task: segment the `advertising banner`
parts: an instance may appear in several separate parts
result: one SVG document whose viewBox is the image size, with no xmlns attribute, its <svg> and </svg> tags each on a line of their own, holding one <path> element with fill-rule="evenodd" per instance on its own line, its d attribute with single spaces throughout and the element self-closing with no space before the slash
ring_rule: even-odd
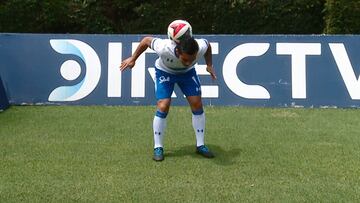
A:
<svg viewBox="0 0 360 203">
<path fill-rule="evenodd" d="M 337 35 L 333 36 L 321 35 L 195 35 L 195 38 L 205 38 L 211 43 L 213 63 L 218 79 L 214 82 L 205 69 L 205 60 L 200 60 L 195 66 L 201 82 L 203 101 L 205 105 L 226 105 L 286 107 L 360 107 L 360 83 L 359 79 L 360 69 L 360 37 L 356 35 Z M 156 103 L 154 92 L 155 62 L 157 56 L 155 52 L 149 49 L 138 58 L 136 65 L 133 69 L 121 72 L 119 68 L 121 61 L 132 54 L 141 40 L 146 35 L 83 35 L 61 34 L 0 34 L 0 74 L 6 87 L 7 95 L 11 104 L 82 105 L 152 105 Z M 179 105 L 188 105 L 180 89 L 176 87 L 172 97 L 172 104 Z M 155 37 L 166 38 L 164 34 Z"/>
</svg>

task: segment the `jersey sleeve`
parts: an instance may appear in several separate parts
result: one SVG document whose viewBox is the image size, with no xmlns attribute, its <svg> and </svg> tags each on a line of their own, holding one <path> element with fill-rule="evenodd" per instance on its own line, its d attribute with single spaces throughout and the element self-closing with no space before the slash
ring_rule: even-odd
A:
<svg viewBox="0 0 360 203">
<path fill-rule="evenodd" d="M 150 48 L 156 52 L 158 54 L 162 53 L 162 52 L 164 49 L 166 44 L 165 40 L 158 38 L 153 38 L 151 42 L 151 44 Z"/>
<path fill-rule="evenodd" d="M 207 50 L 209 46 L 209 42 L 205 39 L 196 39 L 197 43 L 198 43 L 199 49 L 198 54 L 200 55 L 204 55 Z"/>
</svg>

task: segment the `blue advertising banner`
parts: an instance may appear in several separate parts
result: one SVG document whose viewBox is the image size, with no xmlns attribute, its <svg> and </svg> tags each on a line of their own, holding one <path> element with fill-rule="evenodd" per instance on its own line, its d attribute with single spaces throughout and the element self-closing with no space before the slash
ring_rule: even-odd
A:
<svg viewBox="0 0 360 203">
<path fill-rule="evenodd" d="M 203 59 L 195 66 L 202 85 L 202 93 L 204 105 L 239 105 L 285 107 L 301 106 L 306 107 L 360 107 L 360 83 L 359 79 L 360 69 L 360 36 L 354 35 L 338 35 L 334 36 L 318 35 L 196 35 L 195 38 L 205 38 L 212 44 L 213 64 L 219 80 L 213 81 L 210 76 L 205 70 L 205 63 Z M 131 71 L 120 72 L 119 67 L 122 60 L 130 56 L 144 35 L 77 35 L 65 34 L 61 35 L 49 34 L 0 34 L 0 74 L 7 87 L 7 94 L 11 104 L 53 104 L 76 105 L 152 105 L 156 103 L 154 92 L 154 64 L 157 56 L 150 48 L 138 58 L 136 65 Z M 177 86 L 173 94 L 172 103 L 176 105 L 186 105 L 187 101 Z M 165 38 L 164 34 L 156 37 Z"/>
</svg>

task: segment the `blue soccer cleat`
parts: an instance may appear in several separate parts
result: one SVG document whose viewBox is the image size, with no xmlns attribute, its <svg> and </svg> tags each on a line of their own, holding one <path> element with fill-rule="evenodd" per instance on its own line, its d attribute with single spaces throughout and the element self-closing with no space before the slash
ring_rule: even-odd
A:
<svg viewBox="0 0 360 203">
<path fill-rule="evenodd" d="M 163 149 L 162 147 L 158 147 L 154 149 L 154 153 L 153 160 L 157 161 L 161 161 L 164 160 Z"/>
<path fill-rule="evenodd" d="M 201 155 L 207 158 L 213 158 L 215 157 L 213 153 L 204 145 L 202 145 L 196 148 L 196 153 Z"/>
</svg>

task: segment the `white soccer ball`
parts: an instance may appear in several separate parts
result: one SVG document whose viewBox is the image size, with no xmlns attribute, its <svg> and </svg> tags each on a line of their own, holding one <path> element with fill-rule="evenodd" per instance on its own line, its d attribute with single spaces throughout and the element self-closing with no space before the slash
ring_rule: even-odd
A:
<svg viewBox="0 0 360 203">
<path fill-rule="evenodd" d="M 168 36 L 169 38 L 177 43 L 179 43 L 181 39 L 185 36 L 193 37 L 192 36 L 192 28 L 190 24 L 187 21 L 183 20 L 176 20 L 172 22 L 171 22 L 168 27 Z"/>
</svg>

